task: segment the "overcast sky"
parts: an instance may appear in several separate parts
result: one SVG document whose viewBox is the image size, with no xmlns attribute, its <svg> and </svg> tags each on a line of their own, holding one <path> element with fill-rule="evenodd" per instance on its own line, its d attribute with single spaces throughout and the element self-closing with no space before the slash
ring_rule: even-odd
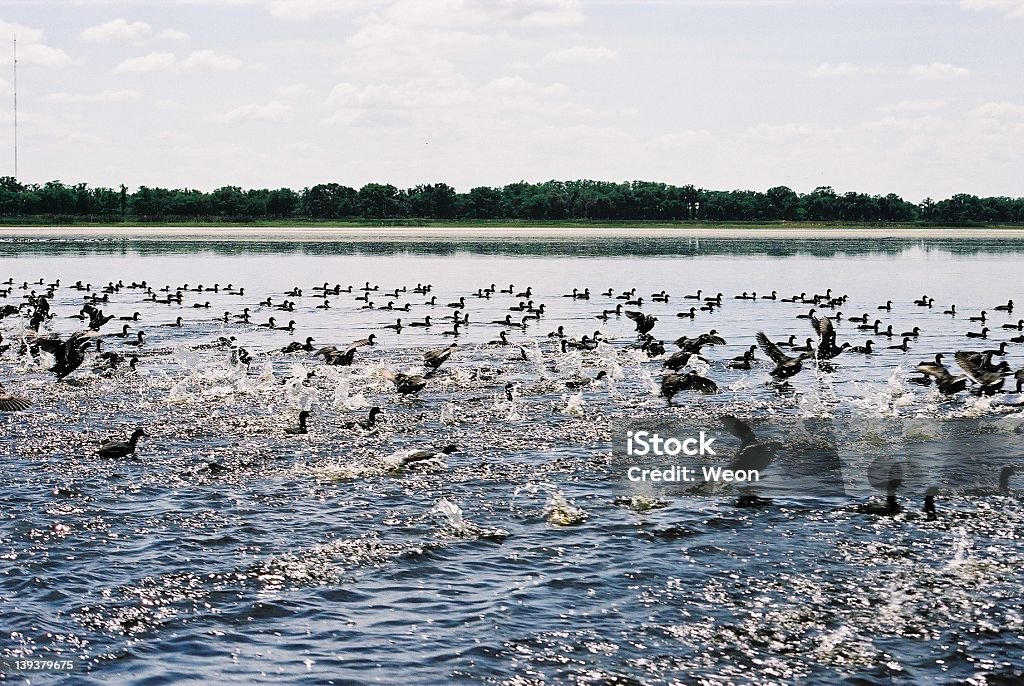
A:
<svg viewBox="0 0 1024 686">
<path fill-rule="evenodd" d="M 1024 0 L 67 0 L 0 1 L 0 36 L 7 36 L 1 86 L 8 104 L 0 117 L 9 143 L 0 147 L 0 174 L 13 174 L 12 44 L 18 38 L 19 177 L 23 181 L 211 189 L 225 185 L 298 188 L 329 180 L 357 187 L 372 181 L 406 186 L 443 180 L 463 192 L 474 186 L 554 179 L 654 180 L 719 189 L 789 187 L 804 193 L 819 185 L 874 193 L 896 192 L 913 201 L 965 193 L 1024 196 Z"/>
</svg>

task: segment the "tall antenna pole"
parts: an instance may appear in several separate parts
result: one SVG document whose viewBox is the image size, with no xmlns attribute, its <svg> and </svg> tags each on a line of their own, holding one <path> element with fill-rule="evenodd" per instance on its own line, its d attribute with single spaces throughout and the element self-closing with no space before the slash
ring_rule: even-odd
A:
<svg viewBox="0 0 1024 686">
<path fill-rule="evenodd" d="M 14 178 L 18 179 L 18 152 L 17 109 L 17 41 L 15 33 L 13 43 L 14 53 L 13 72 L 14 122 Z"/>
</svg>

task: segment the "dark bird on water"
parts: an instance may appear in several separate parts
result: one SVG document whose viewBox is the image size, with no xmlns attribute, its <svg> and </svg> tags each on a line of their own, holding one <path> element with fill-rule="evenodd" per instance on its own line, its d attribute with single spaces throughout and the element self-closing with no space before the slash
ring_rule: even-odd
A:
<svg viewBox="0 0 1024 686">
<path fill-rule="evenodd" d="M 393 382 L 398 393 L 405 395 L 418 393 L 427 385 L 428 381 L 424 376 L 416 374 L 409 375 L 401 372 L 395 373 L 385 369 L 384 376 Z"/>
<path fill-rule="evenodd" d="M 383 410 L 379 407 L 375 406 L 370 408 L 367 418 L 362 420 L 355 420 L 347 422 L 341 425 L 341 428 L 350 429 L 360 428 L 364 431 L 370 431 L 376 426 L 377 417 Z"/>
<path fill-rule="evenodd" d="M 77 369 L 85 359 L 85 350 L 91 343 L 95 332 L 83 331 L 72 334 L 67 340 L 63 340 L 56 336 L 35 339 L 35 345 L 54 356 L 55 364 L 48 369 L 57 375 L 58 380 L 63 379 Z"/>
<path fill-rule="evenodd" d="M 626 310 L 625 315 L 635 322 L 636 331 L 640 334 L 646 334 L 652 330 L 658 320 L 657 316 L 648 315 L 638 311 L 632 311 Z"/>
<path fill-rule="evenodd" d="M 950 372 L 941 362 L 943 354 L 937 353 L 934 362 L 923 362 L 917 365 L 916 370 L 935 380 L 940 392 L 946 395 L 952 395 L 965 390 L 968 382 L 968 376 L 954 376 Z"/>
<path fill-rule="evenodd" d="M 306 410 L 299 411 L 298 420 L 298 426 L 294 427 L 289 427 L 285 429 L 285 433 L 290 435 L 307 434 L 308 432 L 307 422 L 310 412 Z"/>
<path fill-rule="evenodd" d="M 147 435 L 142 428 L 136 428 L 127 442 L 110 440 L 103 441 L 97 452 L 99 456 L 107 458 L 121 458 L 135 453 L 140 438 Z"/>
<path fill-rule="evenodd" d="M 787 379 L 799 373 L 802 369 L 802 361 L 814 355 L 809 352 L 803 352 L 794 357 L 788 356 L 776 345 L 770 341 L 766 334 L 760 331 L 755 335 L 759 345 L 765 353 L 777 365 L 769 374 L 780 379 Z"/>
<path fill-rule="evenodd" d="M 708 394 L 718 393 L 718 387 L 713 381 L 692 371 L 684 375 L 672 373 L 664 375 L 661 382 L 661 395 L 665 397 L 670 405 L 674 396 L 681 391 L 692 390 Z"/>
<path fill-rule="evenodd" d="M 986 371 L 967 353 L 959 350 L 955 355 L 956 362 L 972 381 L 978 384 L 977 393 L 981 395 L 992 395 L 1002 389 L 1007 371 Z"/>
<path fill-rule="evenodd" d="M 427 366 L 434 370 L 438 369 L 444 362 L 448 360 L 451 355 L 458 346 L 455 342 L 444 348 L 429 350 L 423 354 L 424 361 Z"/>
</svg>

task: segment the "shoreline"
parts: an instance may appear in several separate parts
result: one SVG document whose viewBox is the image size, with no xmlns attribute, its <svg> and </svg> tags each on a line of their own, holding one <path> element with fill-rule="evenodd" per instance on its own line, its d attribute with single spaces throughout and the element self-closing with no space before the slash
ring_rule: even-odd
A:
<svg viewBox="0 0 1024 686">
<path fill-rule="evenodd" d="M 182 226 L 0 226 L 0 240 L 23 239 L 31 240 L 106 239 L 180 241 L 272 241 L 405 242 L 456 239 L 482 239 L 508 241 L 524 239 L 639 238 L 708 239 L 858 239 L 1005 238 L 1024 239 L 1024 227 L 947 228 L 876 227 L 841 226 L 835 227 L 718 226 L 670 227 L 632 226 L 610 227 L 501 226 L 429 227 L 391 226 L 226 226 Z"/>
</svg>

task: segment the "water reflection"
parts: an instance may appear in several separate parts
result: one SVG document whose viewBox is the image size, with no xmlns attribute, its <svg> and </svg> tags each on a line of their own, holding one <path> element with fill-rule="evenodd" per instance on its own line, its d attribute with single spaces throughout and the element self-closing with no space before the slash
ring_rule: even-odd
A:
<svg viewBox="0 0 1024 686">
<path fill-rule="evenodd" d="M 994 238 L 836 238 L 708 238 L 592 236 L 568 237 L 542 237 L 500 236 L 462 239 L 442 238 L 424 240 L 374 233 L 363 237 L 332 240 L 286 240 L 259 238 L 248 240 L 201 239 L 193 240 L 171 240 L 159 238 L 38 238 L 0 237 L 0 255 L 7 257 L 23 255 L 125 255 L 133 252 L 141 255 L 210 253 L 218 255 L 269 254 L 316 255 L 381 255 L 414 254 L 443 256 L 462 253 L 505 256 L 612 257 L 729 255 L 783 257 L 803 255 L 818 257 L 878 255 L 900 255 L 911 251 L 960 255 L 1003 254 L 1024 252 L 1024 238 L 1013 236 Z"/>
</svg>

